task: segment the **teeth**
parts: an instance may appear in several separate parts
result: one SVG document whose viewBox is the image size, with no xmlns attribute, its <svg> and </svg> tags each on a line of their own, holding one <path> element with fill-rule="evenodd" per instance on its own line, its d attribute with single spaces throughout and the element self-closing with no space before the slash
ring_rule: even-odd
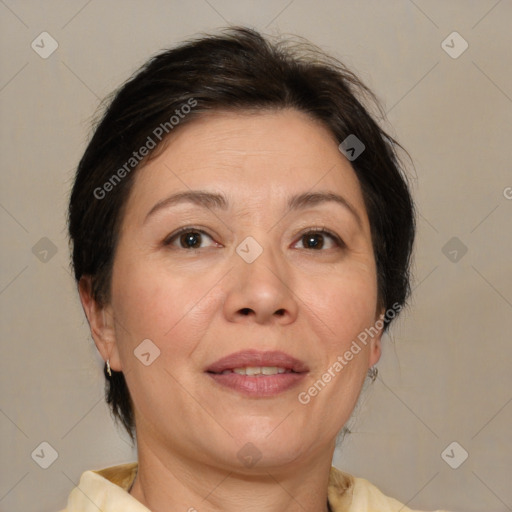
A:
<svg viewBox="0 0 512 512">
<path fill-rule="evenodd" d="M 232 372 L 242 375 L 252 376 L 261 375 L 273 375 L 285 373 L 289 373 L 291 371 L 280 367 L 244 367 L 242 368 L 234 368 Z"/>
</svg>

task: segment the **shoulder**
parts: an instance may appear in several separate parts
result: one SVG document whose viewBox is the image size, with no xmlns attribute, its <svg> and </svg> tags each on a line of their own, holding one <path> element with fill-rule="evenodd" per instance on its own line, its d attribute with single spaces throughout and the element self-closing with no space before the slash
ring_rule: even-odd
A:
<svg viewBox="0 0 512 512">
<path fill-rule="evenodd" d="M 63 512 L 97 512 L 97 504 L 101 504 L 103 512 L 115 512 L 121 508 L 125 512 L 149 512 L 147 508 L 142 505 L 127 492 L 136 476 L 137 468 L 137 463 L 129 463 L 94 471 L 87 471 L 82 474 L 79 484 L 70 494 L 67 507 Z M 377 510 L 381 512 L 422 512 L 418 510 L 412 510 L 393 498 L 386 496 L 375 486 L 365 479 L 355 477 L 332 467 L 330 473 L 328 492 L 328 498 L 333 512 L 373 512 Z"/>
<path fill-rule="evenodd" d="M 79 484 L 70 493 L 66 509 L 60 512 L 97 512 L 99 507 L 104 512 L 117 512 L 121 510 L 125 512 L 150 512 L 141 503 L 130 495 L 128 491 L 136 475 L 137 469 L 137 463 L 129 463 L 94 471 L 86 471 L 82 474 Z"/>
<path fill-rule="evenodd" d="M 120 487 L 125 490 L 128 490 L 131 486 L 137 473 L 138 463 L 136 462 L 124 464 L 110 467 L 92 472 Z"/>
<path fill-rule="evenodd" d="M 375 486 L 366 479 L 355 477 L 332 467 L 331 470 L 328 491 L 328 498 L 333 512 L 372 512 L 376 510 L 380 512 L 422 512 L 418 510 L 412 510 L 399 501 L 384 494 Z"/>
</svg>

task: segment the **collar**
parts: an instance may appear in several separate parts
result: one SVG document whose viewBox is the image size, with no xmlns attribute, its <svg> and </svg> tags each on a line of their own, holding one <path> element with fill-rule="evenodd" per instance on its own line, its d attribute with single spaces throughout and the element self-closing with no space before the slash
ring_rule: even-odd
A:
<svg viewBox="0 0 512 512">
<path fill-rule="evenodd" d="M 147 508 L 129 494 L 129 490 L 134 482 L 137 472 L 138 464 L 134 462 L 110 467 L 95 471 L 86 471 L 81 477 L 79 486 L 71 492 L 66 512 L 97 512 L 98 508 L 104 512 L 116 512 L 121 509 L 125 512 L 151 512 Z M 353 477 L 331 466 L 328 488 L 328 501 L 332 512 L 341 512 L 347 510 L 352 500 L 352 492 L 354 481 Z"/>
</svg>

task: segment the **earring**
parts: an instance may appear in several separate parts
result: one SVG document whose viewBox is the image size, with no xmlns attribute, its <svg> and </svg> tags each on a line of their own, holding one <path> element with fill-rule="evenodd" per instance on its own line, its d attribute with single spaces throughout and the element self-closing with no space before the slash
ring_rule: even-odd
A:
<svg viewBox="0 0 512 512">
<path fill-rule="evenodd" d="M 109 376 L 109 377 L 113 376 L 111 374 L 111 370 L 109 362 L 109 359 L 107 359 L 106 364 L 106 369 Z"/>
<path fill-rule="evenodd" d="M 378 374 L 378 369 L 376 366 L 372 366 L 372 367 L 368 369 L 368 376 L 371 380 L 373 383 L 376 379 Z"/>
</svg>

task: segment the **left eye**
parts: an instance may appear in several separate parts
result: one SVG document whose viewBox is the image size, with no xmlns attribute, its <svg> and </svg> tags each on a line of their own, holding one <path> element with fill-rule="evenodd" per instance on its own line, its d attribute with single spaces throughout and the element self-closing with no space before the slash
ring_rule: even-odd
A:
<svg viewBox="0 0 512 512">
<path fill-rule="evenodd" d="M 165 244 L 171 246 L 176 246 L 182 249 L 198 249 L 204 247 L 203 242 L 209 240 L 214 243 L 213 239 L 203 231 L 194 229 L 187 228 L 189 229 L 182 230 L 172 235 L 166 239 Z"/>
<path fill-rule="evenodd" d="M 340 238 L 326 231 L 311 231 L 303 234 L 300 238 L 296 245 L 302 243 L 302 248 L 307 249 L 319 250 L 326 249 L 330 249 L 334 247 L 342 247 L 343 243 Z"/>
</svg>

